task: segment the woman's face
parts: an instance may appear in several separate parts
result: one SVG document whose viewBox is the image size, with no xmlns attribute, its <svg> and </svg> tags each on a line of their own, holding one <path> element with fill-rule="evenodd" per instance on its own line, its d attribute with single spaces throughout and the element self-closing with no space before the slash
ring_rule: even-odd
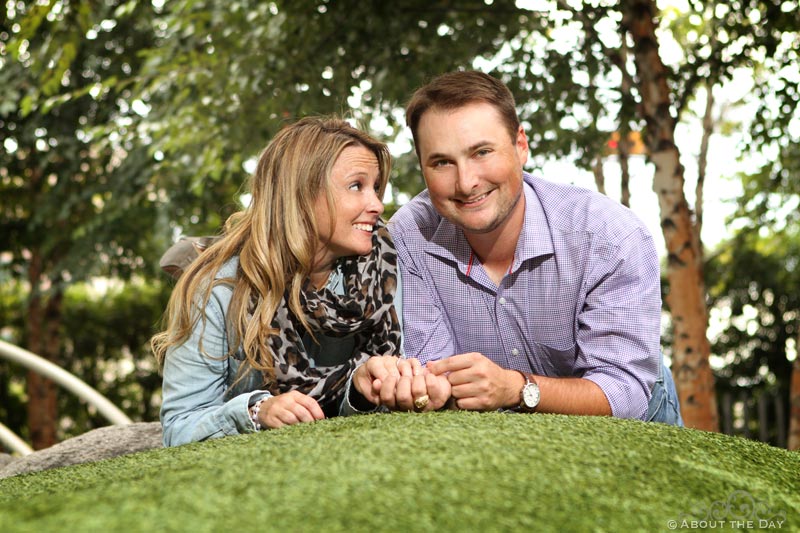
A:
<svg viewBox="0 0 800 533">
<path fill-rule="evenodd" d="M 372 236 L 375 224 L 384 209 L 382 202 L 378 195 L 380 172 L 377 157 L 373 152 L 361 145 L 353 145 L 345 148 L 334 164 L 330 178 L 329 186 L 335 207 L 334 227 L 330 228 L 330 212 L 325 194 L 320 194 L 315 202 L 318 225 L 318 236 L 321 247 L 316 259 L 314 270 L 330 269 L 336 259 L 346 256 L 369 254 L 372 248 Z"/>
</svg>

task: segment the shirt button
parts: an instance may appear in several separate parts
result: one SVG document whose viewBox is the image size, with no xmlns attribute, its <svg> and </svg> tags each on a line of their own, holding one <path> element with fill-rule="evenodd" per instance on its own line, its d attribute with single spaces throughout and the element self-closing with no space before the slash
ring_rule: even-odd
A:
<svg viewBox="0 0 800 533">
<path fill-rule="evenodd" d="M 506 303 L 506 299 L 503 297 L 502 296 L 499 300 L 499 302 L 502 306 L 503 305 Z"/>
<path fill-rule="evenodd" d="M 519 354 L 519 350 L 515 348 L 511 350 L 511 354 L 514 356 L 518 356 Z"/>
</svg>

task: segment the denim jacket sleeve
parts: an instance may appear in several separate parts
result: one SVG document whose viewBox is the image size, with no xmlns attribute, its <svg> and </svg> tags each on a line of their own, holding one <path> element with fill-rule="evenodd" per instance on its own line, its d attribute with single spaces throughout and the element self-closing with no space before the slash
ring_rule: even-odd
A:
<svg viewBox="0 0 800 533">
<path fill-rule="evenodd" d="M 261 390 L 250 390 L 230 397 L 229 390 L 230 374 L 230 360 L 226 355 L 228 349 L 225 328 L 225 315 L 231 296 L 229 288 L 219 285 L 214 288 L 207 304 L 191 335 L 184 343 L 169 350 L 164 363 L 161 416 L 164 446 L 174 446 L 230 435 L 254 432 L 255 428 L 249 416 L 249 406 L 262 397 L 270 396 L 269 392 Z M 199 346 L 202 337 L 202 347 L 206 353 L 202 353 Z"/>
</svg>

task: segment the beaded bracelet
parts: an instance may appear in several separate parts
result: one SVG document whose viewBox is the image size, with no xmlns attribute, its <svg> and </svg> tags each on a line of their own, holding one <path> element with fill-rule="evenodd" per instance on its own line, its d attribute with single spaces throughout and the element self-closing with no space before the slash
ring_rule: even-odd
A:
<svg viewBox="0 0 800 533">
<path fill-rule="evenodd" d="M 266 398 L 262 398 L 257 401 L 251 406 L 249 410 L 250 418 L 253 424 L 256 431 L 262 430 L 262 427 L 259 421 L 258 416 L 260 408 L 262 402 L 266 400 Z"/>
</svg>

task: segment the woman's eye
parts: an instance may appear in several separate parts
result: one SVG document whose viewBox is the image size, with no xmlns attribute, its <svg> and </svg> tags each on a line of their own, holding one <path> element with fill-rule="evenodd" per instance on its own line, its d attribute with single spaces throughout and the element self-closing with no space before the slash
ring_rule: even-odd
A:
<svg viewBox="0 0 800 533">
<path fill-rule="evenodd" d="M 349 187 L 350 190 L 354 190 L 356 191 L 361 190 L 361 183 L 357 182 L 353 182 Z"/>
</svg>

